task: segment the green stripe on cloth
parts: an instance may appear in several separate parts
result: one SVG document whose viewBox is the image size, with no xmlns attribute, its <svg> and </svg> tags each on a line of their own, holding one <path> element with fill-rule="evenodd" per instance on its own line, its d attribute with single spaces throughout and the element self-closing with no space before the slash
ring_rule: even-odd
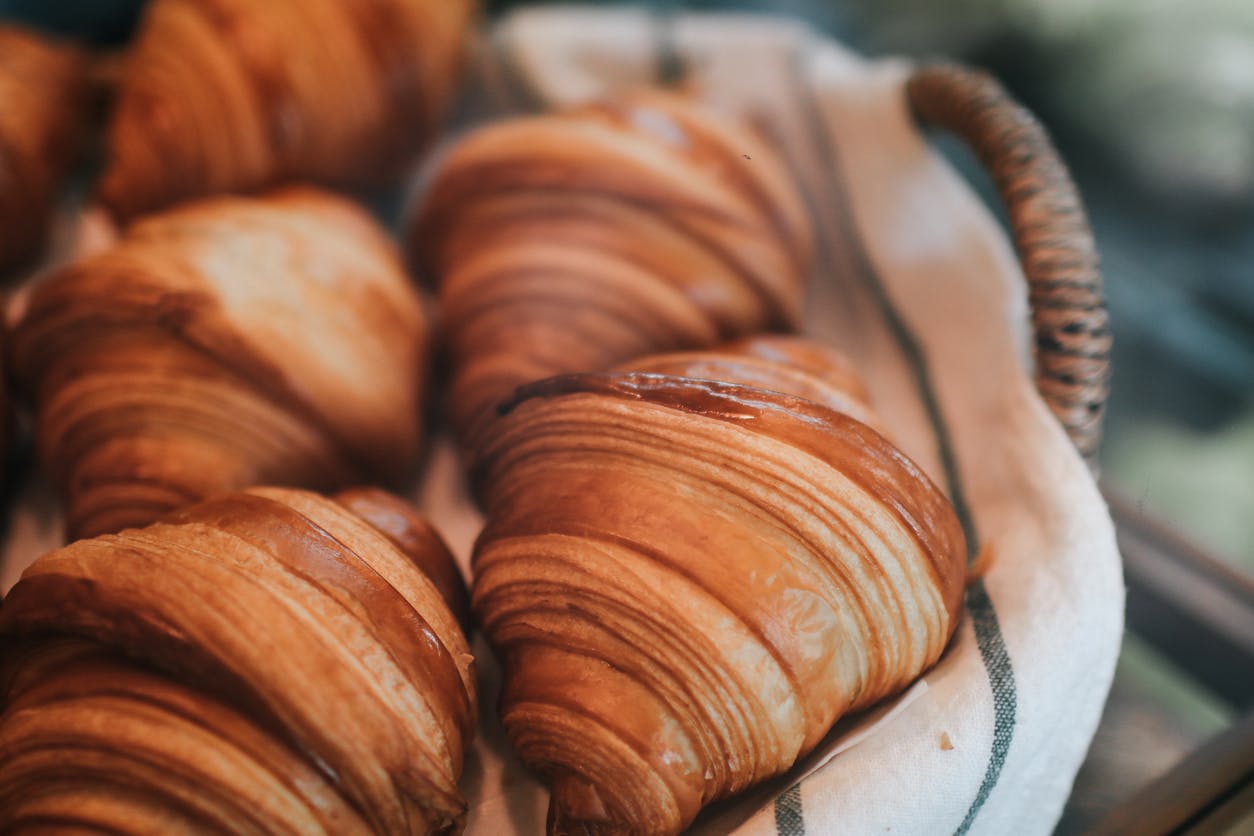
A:
<svg viewBox="0 0 1254 836">
<path fill-rule="evenodd" d="M 832 163 L 825 170 L 827 191 L 837 202 L 844 233 L 859 278 L 872 295 L 912 373 L 934 434 L 949 495 L 966 536 L 969 563 L 979 551 L 979 539 L 964 491 L 952 441 L 934 387 L 924 351 L 908 324 L 896 309 L 867 252 L 856 224 L 844 177 L 839 148 L 817 104 L 815 91 L 802 72 L 803 53 L 798 52 L 796 67 L 797 88 L 816 143 Z M 1017 691 L 1013 669 L 994 605 L 982 579 L 967 588 L 966 604 L 993 696 L 994 708 L 993 741 L 983 780 L 955 836 L 967 833 L 996 785 L 1012 742 L 1017 712 Z M 780 828 L 781 813 L 792 809 L 786 793 L 777 799 L 775 809 L 777 830 L 781 836 L 804 831 L 803 820 L 796 831 Z M 798 790 L 796 812 L 800 815 L 799 783 L 792 788 Z"/>
<path fill-rule="evenodd" d="M 777 797 L 774 810 L 777 833 L 781 836 L 804 836 L 805 831 L 800 784 L 794 784 Z"/>
<path fill-rule="evenodd" d="M 973 620 L 977 642 L 990 682 L 994 697 L 994 728 L 991 754 L 981 785 L 965 817 L 955 832 L 955 836 L 967 833 L 997 782 L 1012 740 L 1017 710 L 1017 693 L 1012 665 L 1000 628 L 997 615 L 982 578 L 968 588 L 966 596 L 967 609 Z"/>
</svg>

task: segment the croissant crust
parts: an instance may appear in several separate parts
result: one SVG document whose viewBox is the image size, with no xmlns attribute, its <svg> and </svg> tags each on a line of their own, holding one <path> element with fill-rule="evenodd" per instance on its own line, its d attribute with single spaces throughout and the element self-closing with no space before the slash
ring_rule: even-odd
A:
<svg viewBox="0 0 1254 836">
<path fill-rule="evenodd" d="M 820 741 L 839 717 L 901 690 L 938 659 L 958 621 L 965 555 L 963 533 L 950 503 L 920 470 L 877 431 L 826 404 L 860 397 L 845 368 L 824 369 L 817 348 L 776 339 L 707 355 L 649 358 L 631 364 L 645 370 L 564 375 L 524 386 L 508 404 L 475 474 L 486 503 L 488 522 L 476 546 L 473 606 L 506 671 L 500 712 L 515 749 L 551 783 L 550 833 L 675 833 L 689 825 L 703 805 L 782 772 Z M 751 378 L 753 385 L 650 371 L 661 368 L 727 372 L 730 379 Z M 782 366 L 772 382 L 763 355 Z"/>
<path fill-rule="evenodd" d="M 453 372 L 450 400 L 454 422 L 472 458 L 492 420 L 493 408 L 519 385 L 554 374 L 603 369 L 654 351 L 709 346 L 724 339 L 768 329 L 787 329 L 798 323 L 813 241 L 804 206 L 782 162 L 757 135 L 673 94 L 642 92 L 560 113 L 495 123 L 459 141 L 445 157 L 410 229 L 410 254 L 437 282 Z"/>
<path fill-rule="evenodd" d="M 75 543 L 38 560 L 13 589 L 0 610 L 0 638 L 8 643 L 2 673 L 4 711 L 0 718 L 0 830 L 51 825 L 132 832 L 349 833 L 458 833 L 467 807 L 456 785 L 475 722 L 475 687 L 466 640 L 440 592 L 419 567 L 444 561 L 448 551 L 430 529 L 384 533 L 334 499 L 288 489 L 256 488 L 183 509 L 167 523 Z M 400 500 L 377 491 L 357 491 L 348 504 L 383 516 L 408 514 Z M 398 539 L 416 550 L 403 553 Z"/>
<path fill-rule="evenodd" d="M 218 492 L 265 482 L 326 489 L 367 479 L 395 483 L 406 477 L 418 451 L 420 402 L 425 385 L 428 344 L 426 316 L 386 234 L 365 213 L 346 201 L 309 189 L 289 189 L 261 198 L 214 198 L 132 224 L 118 245 L 58 270 L 34 290 L 14 335 L 13 358 L 17 376 L 36 403 L 38 452 L 54 482 L 67 498 L 70 534 L 82 537 L 150 522 L 171 509 Z"/>
<path fill-rule="evenodd" d="M 452 93 L 466 31 L 475 4 L 469 0 L 158 0 L 149 4 L 127 64 L 106 139 L 108 162 L 98 189 L 101 201 L 123 220 L 183 200 L 212 193 L 247 191 L 293 179 L 358 186 L 393 178 L 434 131 Z"/>
<path fill-rule="evenodd" d="M 51 42 L 38 35 L 12 26 L 0 26 L 0 231 L 0 270 L 16 267 L 35 256 L 43 244 L 51 217 L 57 187 L 74 160 L 89 106 L 86 56 L 75 48 Z"/>
</svg>

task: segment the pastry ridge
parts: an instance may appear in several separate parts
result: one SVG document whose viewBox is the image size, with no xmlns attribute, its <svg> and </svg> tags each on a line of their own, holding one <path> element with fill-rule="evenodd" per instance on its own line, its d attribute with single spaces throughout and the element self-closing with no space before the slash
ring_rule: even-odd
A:
<svg viewBox="0 0 1254 836">
<path fill-rule="evenodd" d="M 179 510 L 168 522 L 71 544 L 34 562 L 0 607 L 0 638 L 9 649 L 0 668 L 0 828 L 46 825 L 123 828 L 129 832 L 205 829 L 231 832 L 460 833 L 467 808 L 456 783 L 475 725 L 476 686 L 467 642 L 440 588 L 420 567 L 453 562 L 447 548 L 425 521 L 412 530 L 373 528 L 369 516 L 417 516 L 400 499 L 371 488 L 329 498 L 294 489 L 256 488 Z"/>
<path fill-rule="evenodd" d="M 508 403 L 473 473 L 488 516 L 474 553 L 473 607 L 506 672 L 500 712 L 515 750 L 553 786 L 548 825 L 551 833 L 676 833 L 689 825 L 704 805 L 784 772 L 819 743 L 839 718 L 900 691 L 939 659 L 960 618 L 966 554 L 963 530 L 949 501 L 917 466 L 854 412 L 876 422 L 849 361 L 800 338 L 766 337 L 713 350 L 643 358 L 611 371 L 564 375 L 520 387 Z"/>
<path fill-rule="evenodd" d="M 429 349 L 427 315 L 386 234 L 359 207 L 316 189 L 292 187 L 256 198 L 218 196 L 134 223 L 115 246 L 54 271 L 32 290 L 12 339 L 13 369 L 36 406 L 36 436 L 41 459 L 67 501 L 70 536 L 87 536 L 150 522 L 169 510 L 216 493 L 263 482 L 327 489 L 368 480 L 398 483 L 418 455 Z"/>
<path fill-rule="evenodd" d="M 789 172 L 772 148 L 751 130 L 672 92 L 637 91 L 558 112 L 497 122 L 463 137 L 447 151 L 408 228 L 408 254 L 438 288 L 452 374 L 450 401 L 453 424 L 472 463 L 491 427 L 495 407 L 519 385 L 556 374 L 603 369 L 657 351 L 708 347 L 733 337 L 798 326 L 814 243 L 807 212 Z"/>
<path fill-rule="evenodd" d="M 472 0 L 369 0 L 347 3 L 330 0 L 270 0 L 264 4 L 236 0 L 158 0 L 147 7 L 123 74 L 106 137 L 107 163 L 97 190 L 101 203 L 122 220 L 210 193 L 251 191 L 295 179 L 350 186 L 376 184 L 397 176 L 434 133 L 452 94 L 475 4 Z"/>
</svg>

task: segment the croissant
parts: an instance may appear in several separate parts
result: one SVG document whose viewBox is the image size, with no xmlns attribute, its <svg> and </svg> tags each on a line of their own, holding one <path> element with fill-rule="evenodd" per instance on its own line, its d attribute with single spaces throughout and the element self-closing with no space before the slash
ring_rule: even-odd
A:
<svg viewBox="0 0 1254 836">
<path fill-rule="evenodd" d="M 548 832 L 560 834 L 676 833 L 690 824 L 702 806 L 783 772 L 820 742 L 837 719 L 903 689 L 939 658 L 959 618 L 965 559 L 964 533 L 948 500 L 911 461 L 874 430 L 844 412 L 868 409 L 847 364 L 805 342 L 774 337 L 712 353 L 643 359 L 617 371 L 559 376 L 522 387 L 508 404 L 476 472 L 488 517 L 474 554 L 473 609 L 505 668 L 499 712 L 520 757 L 552 785 Z"/>
<path fill-rule="evenodd" d="M 366 833 L 459 833 L 467 806 L 456 784 L 475 723 L 475 685 L 468 645 L 440 592 L 423 570 L 432 565 L 451 578 L 457 571 L 444 544 L 426 525 L 384 533 L 346 505 L 395 521 L 414 517 L 402 501 L 380 491 L 355 491 L 347 503 L 298 490 L 256 487 L 181 510 L 164 523 L 75 543 L 38 559 L 0 607 L 0 638 L 9 646 L 0 675 L 0 830 L 11 832 L 53 827 L 96 832 Z"/>
<path fill-rule="evenodd" d="M 489 126 L 461 140 L 443 161 L 408 232 L 410 254 L 437 282 L 452 371 L 450 402 L 453 421 L 471 458 L 493 420 L 493 408 L 521 384 L 560 373 L 603 369 L 638 356 L 664 350 L 701 347 L 767 329 L 789 329 L 798 323 L 813 243 L 806 210 L 782 161 L 753 133 L 671 93 L 643 92 L 550 115 L 516 119 Z"/>
<path fill-rule="evenodd" d="M 87 115 L 89 100 L 85 54 L 72 47 L 55 44 L 29 31 L 0 25 L 0 271 L 16 267 L 34 257 L 44 243 L 57 187 L 73 162 L 80 141 L 79 130 Z"/>
<path fill-rule="evenodd" d="M 132 224 L 116 246 L 63 267 L 33 290 L 13 336 L 13 361 L 18 379 L 36 403 L 36 443 L 46 470 L 67 501 L 68 531 L 73 539 L 148 524 L 174 508 L 213 494 L 255 484 L 275 483 L 326 489 L 360 481 L 401 482 L 418 453 L 428 350 L 427 327 L 421 303 L 384 231 L 361 210 L 341 199 L 303 187 L 260 198 L 222 197 L 188 205 Z"/>
<path fill-rule="evenodd" d="M 126 219 L 189 198 L 220 192 L 248 191 L 293 178 L 345 185 L 374 184 L 396 175 L 434 133 L 451 96 L 474 3 L 468 0 L 158 0 L 148 6 L 123 76 L 107 135 L 107 162 L 99 187 L 99 199 L 117 218 Z"/>
</svg>

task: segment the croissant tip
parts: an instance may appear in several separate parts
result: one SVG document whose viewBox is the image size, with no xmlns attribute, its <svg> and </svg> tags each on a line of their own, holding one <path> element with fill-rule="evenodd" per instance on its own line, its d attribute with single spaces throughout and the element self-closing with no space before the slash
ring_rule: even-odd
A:
<svg viewBox="0 0 1254 836">
<path fill-rule="evenodd" d="M 626 836 L 637 831 L 628 824 L 614 820 L 613 815 L 607 808 L 597 787 L 573 772 L 561 772 L 554 776 L 551 787 L 551 796 L 547 819 L 547 836 Z"/>
</svg>

